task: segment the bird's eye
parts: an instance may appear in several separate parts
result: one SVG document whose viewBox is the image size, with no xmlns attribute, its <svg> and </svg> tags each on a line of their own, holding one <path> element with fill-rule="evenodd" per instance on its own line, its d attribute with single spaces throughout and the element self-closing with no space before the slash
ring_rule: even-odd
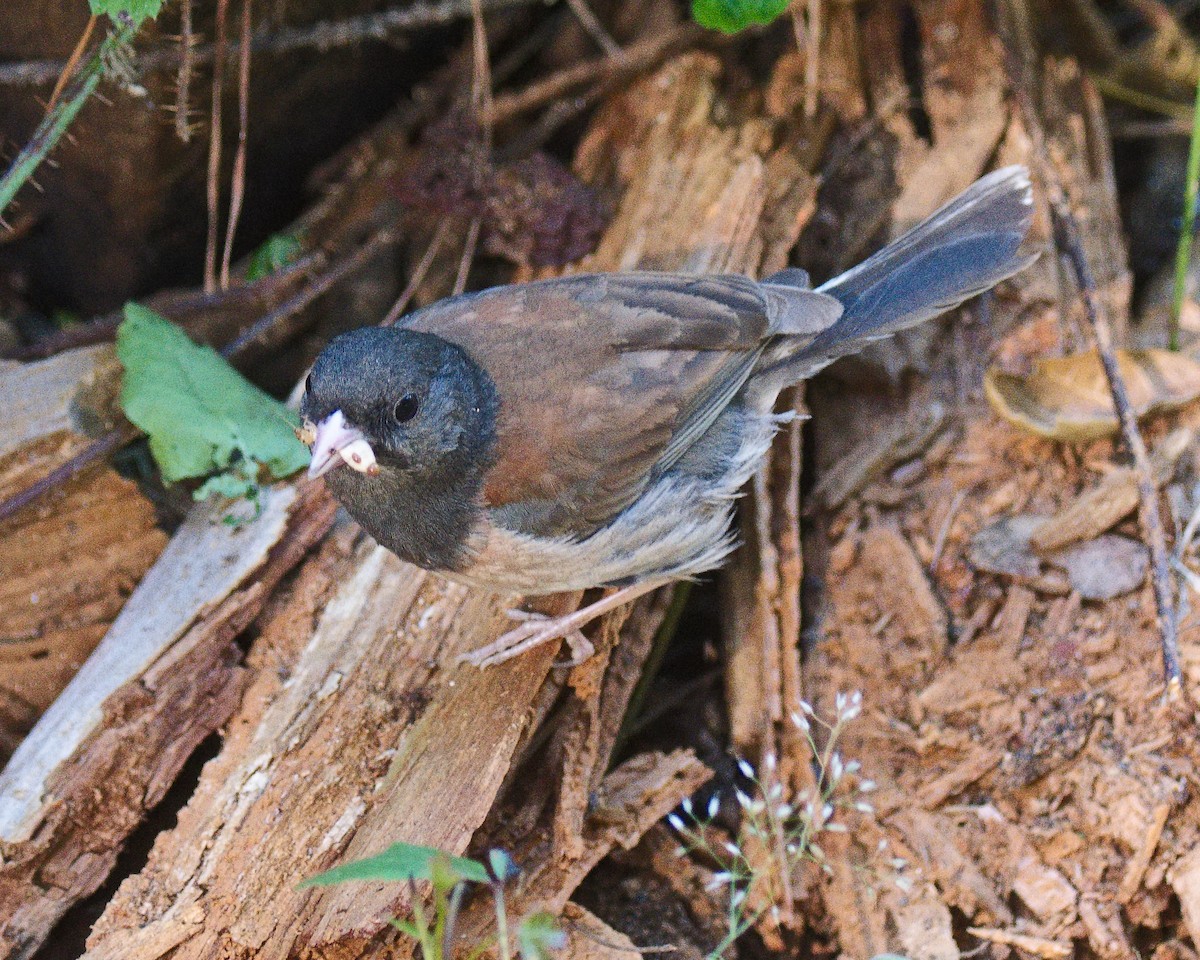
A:
<svg viewBox="0 0 1200 960">
<path fill-rule="evenodd" d="M 394 419 L 399 423 L 405 423 L 412 420 L 416 415 L 419 409 L 420 403 L 418 396 L 412 393 L 407 393 L 397 401 L 393 410 Z"/>
</svg>

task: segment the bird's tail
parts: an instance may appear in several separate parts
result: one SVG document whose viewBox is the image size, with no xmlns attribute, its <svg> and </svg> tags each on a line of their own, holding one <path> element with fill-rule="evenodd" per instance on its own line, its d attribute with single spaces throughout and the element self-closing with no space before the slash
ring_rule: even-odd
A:
<svg viewBox="0 0 1200 960">
<path fill-rule="evenodd" d="M 1012 165 L 985 176 L 952 201 L 867 260 L 818 288 L 843 303 L 843 315 L 799 350 L 756 371 L 755 378 L 783 386 L 807 378 L 836 359 L 857 352 L 869 343 L 926 321 L 987 290 L 1028 266 L 1036 257 L 1017 253 L 1030 227 L 1033 210 L 1032 190 L 1027 169 Z M 765 281 L 789 285 L 788 271 Z"/>
</svg>

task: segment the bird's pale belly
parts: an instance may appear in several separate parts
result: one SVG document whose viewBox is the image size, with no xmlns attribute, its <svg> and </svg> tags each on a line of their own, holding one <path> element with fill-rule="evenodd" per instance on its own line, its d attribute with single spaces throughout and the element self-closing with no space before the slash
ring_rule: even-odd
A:
<svg viewBox="0 0 1200 960">
<path fill-rule="evenodd" d="M 446 577 L 495 591 L 537 595 L 649 580 L 669 580 L 689 578 L 718 567 L 737 544 L 730 528 L 733 502 L 767 450 L 778 421 L 773 416 L 755 418 L 727 472 L 717 484 L 670 471 L 654 483 L 638 500 L 606 525 L 586 538 L 560 537 L 537 537 L 515 532 L 489 522 L 474 530 L 467 546 L 469 558 L 463 571 L 444 571 Z"/>
</svg>

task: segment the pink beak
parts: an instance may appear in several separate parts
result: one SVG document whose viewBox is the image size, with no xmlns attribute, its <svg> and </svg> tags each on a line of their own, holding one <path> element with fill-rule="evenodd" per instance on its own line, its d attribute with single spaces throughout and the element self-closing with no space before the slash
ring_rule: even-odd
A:
<svg viewBox="0 0 1200 960">
<path fill-rule="evenodd" d="M 379 471 L 373 450 L 361 431 L 348 424 L 340 410 L 336 410 L 316 426 L 314 438 L 311 445 L 312 460 L 308 472 L 310 478 L 320 477 L 343 463 L 362 473 L 373 474 Z"/>
</svg>

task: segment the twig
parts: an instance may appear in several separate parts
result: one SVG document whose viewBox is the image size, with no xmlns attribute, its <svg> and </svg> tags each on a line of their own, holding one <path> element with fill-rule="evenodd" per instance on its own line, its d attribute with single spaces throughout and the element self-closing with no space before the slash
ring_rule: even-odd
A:
<svg viewBox="0 0 1200 960">
<path fill-rule="evenodd" d="M 217 258 L 219 230 L 220 173 L 222 138 L 222 101 L 227 41 L 226 31 L 229 0 L 218 0 L 216 15 L 216 52 L 212 81 L 210 120 L 210 137 L 206 191 L 207 213 L 208 220 L 203 284 L 205 292 L 213 292 L 217 287 Z"/>
<path fill-rule="evenodd" d="M 1169 331 L 1169 348 L 1176 352 L 1179 348 L 1179 335 L 1182 312 L 1187 293 L 1187 280 L 1190 266 L 1196 215 L 1197 194 L 1200 183 L 1200 80 L 1197 85 L 1187 169 L 1181 230 L 1177 245 L 1171 320 Z"/>
<path fill-rule="evenodd" d="M 36 501 L 47 493 L 70 480 L 91 463 L 110 454 L 140 435 L 139 431 L 128 425 L 123 425 L 108 432 L 44 477 L 0 503 L 0 522 L 7 519 Z"/>
<path fill-rule="evenodd" d="M 94 31 L 99 16 L 92 14 L 77 44 L 62 71 L 56 83 L 46 107 L 47 111 L 52 110 L 57 102 L 79 63 Z"/>
<path fill-rule="evenodd" d="M 96 89 L 103 75 L 106 59 L 122 46 L 128 44 L 137 31 L 129 18 L 123 18 L 67 86 L 60 100 L 45 116 L 26 145 L 19 153 L 0 180 L 0 215 L 4 212 L 21 188 L 64 135 L 84 104 Z"/>
<path fill-rule="evenodd" d="M 450 221 L 444 219 L 440 224 L 425 253 L 415 269 L 406 287 L 380 323 L 381 326 L 391 326 L 403 315 L 409 303 L 423 282 L 448 233 Z"/>
<path fill-rule="evenodd" d="M 622 48 L 600 22 L 585 0 L 567 0 L 570 9 L 586 32 L 590 35 L 600 48 L 610 57 L 620 57 L 624 54 Z"/>
<path fill-rule="evenodd" d="M 194 53 L 195 37 L 192 17 L 193 13 L 192 0 L 182 0 L 179 46 L 180 56 L 176 87 L 175 124 L 176 136 L 184 143 L 190 143 L 192 130 L 190 123 L 190 90 L 194 67 Z"/>
<path fill-rule="evenodd" d="M 1098 298 L 1094 279 L 1084 251 L 1077 225 L 1059 176 L 1049 157 L 1043 129 L 1022 71 L 1010 44 L 1007 60 L 1014 92 L 1032 144 L 1032 154 L 1040 169 L 1053 219 L 1056 244 L 1066 255 L 1073 269 L 1121 425 L 1123 437 L 1133 456 L 1140 502 L 1140 519 L 1151 557 L 1152 576 L 1167 695 L 1172 700 L 1181 694 L 1182 681 L 1169 559 L 1155 485 L 1147 451 L 1115 356 L 1110 325 Z"/>
<path fill-rule="evenodd" d="M 587 60 L 531 84 L 523 90 L 494 98 L 489 119 L 497 124 L 554 102 L 565 96 L 575 87 L 586 84 L 598 85 L 636 75 L 654 66 L 675 50 L 692 45 L 706 36 L 706 32 L 694 24 L 686 24 L 660 35 L 632 44 L 625 49 L 622 58 L 605 57 Z"/>
<path fill-rule="evenodd" d="M 243 362 L 262 353 L 266 349 L 290 339 L 304 326 L 303 318 L 296 320 L 301 311 L 343 278 L 362 266 L 384 247 L 396 241 L 396 233 L 389 227 L 378 231 L 361 246 L 333 265 L 313 282 L 257 321 L 234 340 L 220 351 L 223 356 Z"/>
<path fill-rule="evenodd" d="M 256 33 L 251 42 L 256 54 L 285 54 L 293 51 L 314 49 L 321 52 L 371 41 L 387 42 L 394 34 L 441 25 L 465 18 L 471 14 L 471 0 L 435 0 L 336 21 L 324 21 L 305 27 L 286 28 Z M 0 65 L 0 86 L 33 86 L 52 83 L 66 66 L 64 60 L 43 60 Z M 141 72 L 178 67 L 186 55 L 175 45 L 132 57 L 130 63 L 134 69 Z M 214 62 L 219 52 L 216 44 L 194 44 L 190 54 L 194 67 Z M 502 10 L 538 4 L 546 0 L 484 0 L 484 10 Z M 228 53 L 236 53 L 236 48 L 229 48 Z"/>
<path fill-rule="evenodd" d="M 468 277 L 473 261 L 481 227 L 481 218 L 477 216 L 471 220 L 453 291 L 454 296 L 462 294 L 465 290 Z"/>
<path fill-rule="evenodd" d="M 239 140 L 232 174 L 230 201 L 220 275 L 220 287 L 225 290 L 229 285 L 234 242 L 244 200 L 249 112 L 251 49 L 250 39 L 252 27 L 252 0 L 243 0 L 239 71 L 238 105 L 239 113 Z"/>
</svg>

